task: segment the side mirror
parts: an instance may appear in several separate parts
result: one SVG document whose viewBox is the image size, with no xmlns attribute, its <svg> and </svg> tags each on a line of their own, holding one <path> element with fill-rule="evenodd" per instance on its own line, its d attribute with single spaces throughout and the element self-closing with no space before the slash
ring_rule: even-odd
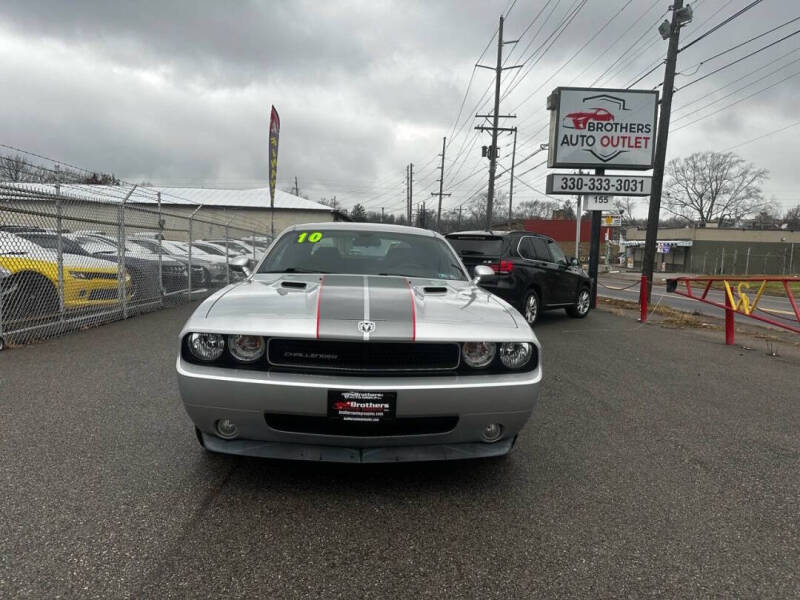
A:
<svg viewBox="0 0 800 600">
<path fill-rule="evenodd" d="M 246 256 L 239 256 L 232 258 L 229 262 L 230 268 L 234 270 L 243 272 L 245 276 L 250 276 L 255 268 L 255 261 Z"/>
<path fill-rule="evenodd" d="M 476 285 L 478 283 L 483 279 L 495 276 L 494 270 L 490 267 L 486 265 L 478 265 L 474 267 L 474 273 L 475 277 L 473 281 Z"/>
</svg>

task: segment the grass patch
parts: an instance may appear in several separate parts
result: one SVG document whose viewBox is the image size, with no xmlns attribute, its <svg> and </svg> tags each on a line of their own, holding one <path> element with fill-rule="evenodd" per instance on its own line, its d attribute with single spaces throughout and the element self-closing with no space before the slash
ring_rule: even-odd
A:
<svg viewBox="0 0 800 600">
<path fill-rule="evenodd" d="M 648 316 L 651 317 L 655 315 L 661 317 L 659 323 L 663 326 L 673 328 L 721 329 L 718 325 L 714 325 L 704 320 L 696 313 L 690 313 L 682 311 L 663 305 L 658 305 L 649 309 Z M 624 315 L 626 311 L 632 310 L 639 311 L 640 309 L 639 304 L 635 302 L 611 298 L 599 298 L 603 305 L 609 308 L 612 313 L 619 315 Z"/>
</svg>

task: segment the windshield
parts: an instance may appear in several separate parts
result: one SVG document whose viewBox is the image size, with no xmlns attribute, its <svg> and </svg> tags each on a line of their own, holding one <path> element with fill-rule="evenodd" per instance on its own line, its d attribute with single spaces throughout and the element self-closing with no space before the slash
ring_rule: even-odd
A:
<svg viewBox="0 0 800 600">
<path fill-rule="evenodd" d="M 492 257 L 500 255 L 503 244 L 503 238 L 494 236 L 447 236 L 449 242 L 457 252 L 463 256 L 488 256 Z"/>
<path fill-rule="evenodd" d="M 17 235 L 30 241 L 43 248 L 51 250 L 58 250 L 58 236 L 55 234 L 26 233 L 22 232 Z M 87 253 L 75 242 L 67 238 L 62 236 L 61 243 L 62 252 L 67 253 L 82 255 Z"/>
<path fill-rule="evenodd" d="M 228 240 L 227 243 L 228 251 L 239 252 L 244 252 L 246 253 L 253 251 L 247 247 L 239 242 L 231 240 Z M 222 254 L 221 250 L 225 248 L 226 242 L 225 240 L 211 240 L 203 244 L 204 248 L 206 244 L 215 245 L 213 246 L 219 249 L 221 254 Z"/>
<path fill-rule="evenodd" d="M 286 272 L 331 273 L 376 275 L 394 275 L 442 279 L 465 280 L 466 276 L 457 258 L 446 244 L 439 239 L 430 236 L 382 231 L 329 230 L 319 231 L 295 230 L 284 234 L 260 266 L 258 273 Z"/>
<path fill-rule="evenodd" d="M 193 248 L 202 252 L 219 256 L 225 256 L 224 250 L 219 249 L 211 245 L 199 243 L 193 243 L 192 246 Z"/>
</svg>

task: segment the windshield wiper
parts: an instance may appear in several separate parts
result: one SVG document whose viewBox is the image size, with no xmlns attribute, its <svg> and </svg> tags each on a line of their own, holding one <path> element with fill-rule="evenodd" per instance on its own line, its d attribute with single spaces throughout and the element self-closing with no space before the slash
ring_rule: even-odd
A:
<svg viewBox="0 0 800 600">
<path fill-rule="evenodd" d="M 280 269 L 259 271 L 259 273 L 308 273 L 315 274 L 317 273 L 322 274 L 326 274 L 329 272 L 319 270 L 307 269 L 296 267 L 290 267 L 285 269 Z"/>
</svg>

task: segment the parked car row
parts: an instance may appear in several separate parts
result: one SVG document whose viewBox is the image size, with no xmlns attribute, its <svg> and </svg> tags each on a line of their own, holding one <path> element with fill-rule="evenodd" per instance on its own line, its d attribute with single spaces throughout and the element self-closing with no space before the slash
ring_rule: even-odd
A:
<svg viewBox="0 0 800 600">
<path fill-rule="evenodd" d="M 4 330 L 20 329 L 59 314 L 62 304 L 58 288 L 63 285 L 63 308 L 66 312 L 118 304 L 122 294 L 129 305 L 145 304 L 159 299 L 164 295 L 185 292 L 189 286 L 189 268 L 191 262 L 191 287 L 195 290 L 218 287 L 244 278 L 242 271 L 231 266 L 231 259 L 243 254 L 256 260 L 260 258 L 266 246 L 266 240 L 227 240 L 197 241 L 192 243 L 154 239 L 153 235 L 134 234 L 122 241 L 101 231 L 73 231 L 60 233 L 44 228 L 15 226 L 0 228 L 0 311 Z M 62 257 L 63 268 L 60 283 L 58 264 L 59 248 Z"/>
</svg>

